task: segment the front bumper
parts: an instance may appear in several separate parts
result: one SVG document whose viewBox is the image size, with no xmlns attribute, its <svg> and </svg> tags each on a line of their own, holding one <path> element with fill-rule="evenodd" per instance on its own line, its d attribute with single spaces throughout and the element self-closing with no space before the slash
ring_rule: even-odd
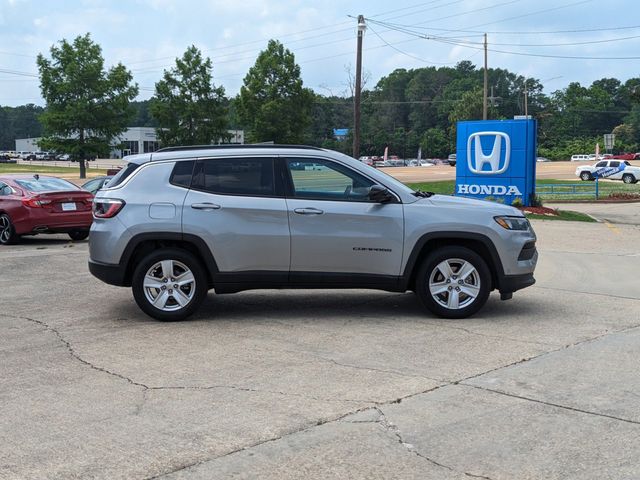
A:
<svg viewBox="0 0 640 480">
<path fill-rule="evenodd" d="M 501 294 L 509 294 L 527 287 L 534 285 L 536 281 L 533 275 L 533 272 L 525 274 L 517 275 L 506 275 L 502 277 L 499 281 L 499 290 Z"/>
</svg>

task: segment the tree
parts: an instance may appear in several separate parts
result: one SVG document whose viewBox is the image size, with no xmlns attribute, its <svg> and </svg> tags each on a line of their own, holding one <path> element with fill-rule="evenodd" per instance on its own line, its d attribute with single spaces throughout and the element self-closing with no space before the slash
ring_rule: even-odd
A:
<svg viewBox="0 0 640 480">
<path fill-rule="evenodd" d="M 452 149 L 450 143 L 444 130 L 440 128 L 431 128 L 425 132 L 421 139 L 420 145 L 422 149 L 423 154 L 425 154 L 427 158 L 446 158 Z"/>
<path fill-rule="evenodd" d="M 300 73 L 300 68 L 295 62 L 294 55 L 279 42 L 275 40 L 270 40 L 266 50 L 262 51 L 244 79 L 237 101 L 237 109 L 240 120 L 248 130 L 249 141 L 257 142 L 272 141 L 276 143 L 303 143 L 306 129 L 310 123 L 310 115 L 313 98 L 313 92 L 309 89 L 304 88 Z"/>
<path fill-rule="evenodd" d="M 46 111 L 39 117 L 45 129 L 43 140 L 39 143 L 41 148 L 70 154 L 71 158 L 80 162 L 80 178 L 85 178 L 85 160 L 97 156 L 108 155 L 113 141 L 125 130 L 132 113 L 129 102 L 138 95 L 138 85 L 132 85 L 132 74 L 120 63 L 106 71 L 100 46 L 92 41 L 89 33 L 76 37 L 72 44 L 64 40 L 50 48 L 51 59 L 47 59 L 40 53 L 37 58 L 42 96 L 46 102 Z"/>
<path fill-rule="evenodd" d="M 212 79 L 212 64 L 209 58 L 204 59 L 199 49 L 192 45 L 185 52 L 181 58 L 177 58 L 175 67 L 168 71 L 164 71 L 163 79 L 155 84 L 155 96 L 152 100 L 150 110 L 160 127 L 157 132 L 160 141 L 164 146 L 208 144 L 228 141 L 230 137 L 227 131 L 227 108 L 225 107 L 224 88 L 214 86 Z"/>
</svg>

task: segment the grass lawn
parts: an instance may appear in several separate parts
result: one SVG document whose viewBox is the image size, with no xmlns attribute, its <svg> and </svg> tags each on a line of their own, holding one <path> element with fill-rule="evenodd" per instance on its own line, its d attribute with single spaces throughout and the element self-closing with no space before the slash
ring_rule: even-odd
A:
<svg viewBox="0 0 640 480">
<path fill-rule="evenodd" d="M 526 217 L 529 219 L 542 220 L 549 220 L 556 221 L 554 220 L 573 221 L 588 222 L 593 223 L 597 221 L 590 216 L 583 213 L 573 211 L 563 210 L 558 210 L 558 216 L 537 215 L 537 214 L 526 213 Z"/>
<path fill-rule="evenodd" d="M 599 195 L 600 199 L 604 199 L 608 197 L 610 193 L 631 193 L 640 194 L 640 183 L 627 185 L 619 181 L 603 181 L 599 183 Z M 453 195 L 455 187 L 455 180 L 447 180 L 443 181 L 416 183 L 411 183 L 407 185 L 414 189 L 419 189 L 425 191 L 429 191 L 440 194 Z M 563 201 L 580 200 L 594 200 L 594 194 L 579 195 L 549 194 L 540 195 L 543 201 L 549 202 L 561 200 Z M 537 185 L 578 184 L 584 188 L 590 190 L 594 188 L 593 182 L 572 181 L 562 180 L 541 179 L 536 182 Z"/>
<path fill-rule="evenodd" d="M 71 167 L 47 166 L 18 164 L 0 164 L 0 174 L 11 173 L 33 173 L 52 174 L 79 175 L 79 166 L 75 165 Z M 87 173 L 103 175 L 106 175 L 106 169 L 96 169 L 92 168 L 87 170 Z"/>
</svg>

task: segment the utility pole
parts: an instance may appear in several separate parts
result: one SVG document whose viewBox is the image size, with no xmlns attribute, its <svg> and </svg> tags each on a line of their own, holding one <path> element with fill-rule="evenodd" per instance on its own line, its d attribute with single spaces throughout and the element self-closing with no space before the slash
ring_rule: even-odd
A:
<svg viewBox="0 0 640 480">
<path fill-rule="evenodd" d="M 366 23 L 363 15 L 358 15 L 357 34 L 357 45 L 356 68 L 356 72 L 354 98 L 354 124 L 353 147 L 353 157 L 358 159 L 360 155 L 360 146 L 361 100 L 361 88 L 362 66 L 362 48 L 363 36 L 366 29 Z"/>
<path fill-rule="evenodd" d="M 525 79 L 524 88 L 524 109 L 525 117 L 528 118 L 528 96 L 527 83 Z"/>
<path fill-rule="evenodd" d="M 483 120 L 487 120 L 488 104 L 487 106 L 488 96 L 488 66 L 487 43 L 487 35 L 485 32 L 484 37 L 484 77 L 483 100 Z"/>
</svg>

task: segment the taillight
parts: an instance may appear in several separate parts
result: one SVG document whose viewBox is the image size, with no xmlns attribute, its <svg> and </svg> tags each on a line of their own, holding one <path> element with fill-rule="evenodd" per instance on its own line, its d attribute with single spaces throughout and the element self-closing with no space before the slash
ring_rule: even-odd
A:
<svg viewBox="0 0 640 480">
<path fill-rule="evenodd" d="M 115 199 L 94 198 L 92 206 L 92 210 L 94 217 L 99 218 L 112 218 L 124 207 L 125 203 L 123 200 Z"/>
<path fill-rule="evenodd" d="M 45 205 L 51 204 L 51 200 L 41 200 L 40 198 L 36 197 L 32 197 L 28 198 L 22 198 L 22 201 L 23 205 L 32 208 L 40 208 Z"/>
</svg>

